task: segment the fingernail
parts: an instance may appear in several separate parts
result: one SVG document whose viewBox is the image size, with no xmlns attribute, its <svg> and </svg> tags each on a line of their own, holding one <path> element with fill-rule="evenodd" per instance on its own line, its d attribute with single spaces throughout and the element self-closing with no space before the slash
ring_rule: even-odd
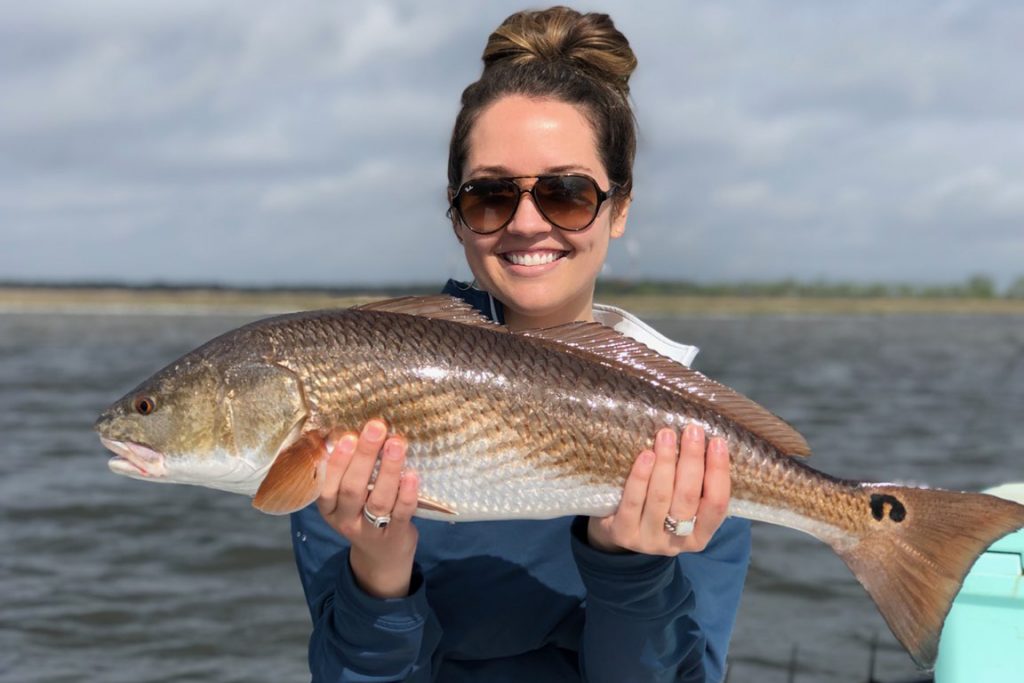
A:
<svg viewBox="0 0 1024 683">
<path fill-rule="evenodd" d="M 353 434 L 345 434 L 338 442 L 335 448 L 341 455 L 351 455 L 355 450 L 357 439 Z"/>
<path fill-rule="evenodd" d="M 380 421 L 371 421 L 364 426 L 363 435 L 370 440 L 377 440 L 383 437 L 386 431 L 386 427 Z"/>
<path fill-rule="evenodd" d="M 386 442 L 384 448 L 384 457 L 389 460 L 398 460 L 401 458 L 400 447 L 400 442 L 393 439 Z"/>
<path fill-rule="evenodd" d="M 650 465 L 654 463 L 655 455 L 652 451 L 646 450 L 642 451 L 638 457 L 638 462 L 643 465 Z"/>
<path fill-rule="evenodd" d="M 667 448 L 670 448 L 674 446 L 675 436 L 675 431 L 667 429 L 662 429 L 658 431 L 656 438 L 657 440 L 657 445 Z"/>
<path fill-rule="evenodd" d="M 686 426 L 684 432 L 685 432 L 684 436 L 688 441 L 698 442 L 703 440 L 703 434 L 701 429 L 696 425 L 691 423 Z"/>
</svg>

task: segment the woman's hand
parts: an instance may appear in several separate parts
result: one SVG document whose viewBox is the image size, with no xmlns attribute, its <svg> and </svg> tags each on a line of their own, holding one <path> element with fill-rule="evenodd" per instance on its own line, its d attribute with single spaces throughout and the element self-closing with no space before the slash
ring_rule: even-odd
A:
<svg viewBox="0 0 1024 683">
<path fill-rule="evenodd" d="M 400 436 L 386 439 L 387 425 L 379 420 L 371 420 L 363 428 L 361 434 L 333 432 L 327 437 L 327 448 L 331 454 L 327 466 L 324 487 L 317 503 L 320 513 L 332 527 L 351 542 L 350 564 L 358 585 L 368 594 L 381 598 L 407 596 L 409 589 L 418 533 L 411 520 L 417 505 L 418 480 L 414 472 L 403 473 L 407 444 Z M 387 528 L 377 528 L 363 516 L 364 505 L 373 516 L 391 515 Z M 380 461 L 379 471 L 371 489 L 369 485 L 379 455 Z"/>
<path fill-rule="evenodd" d="M 656 436 L 654 449 L 641 452 L 635 461 L 625 485 L 622 498 L 615 514 L 602 518 L 591 517 L 588 524 L 588 540 L 593 547 L 609 552 L 634 551 L 639 553 L 674 556 L 684 552 L 697 552 L 703 550 L 726 516 L 730 495 L 730 467 L 728 450 L 725 441 L 719 437 L 712 438 L 705 448 L 704 430 L 692 424 L 685 428 L 678 448 L 675 430 L 660 429 Z M 692 534 L 678 537 L 665 529 L 668 516 L 684 524 L 696 518 Z"/>
</svg>

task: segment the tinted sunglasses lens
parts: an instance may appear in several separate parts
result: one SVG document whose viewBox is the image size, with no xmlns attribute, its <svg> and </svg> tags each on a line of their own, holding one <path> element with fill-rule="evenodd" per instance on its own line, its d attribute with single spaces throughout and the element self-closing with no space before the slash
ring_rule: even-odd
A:
<svg viewBox="0 0 1024 683">
<path fill-rule="evenodd" d="M 540 208 L 549 221 L 563 229 L 579 230 L 589 226 L 596 216 L 599 205 L 599 189 L 593 181 L 588 178 L 579 176 L 554 176 L 541 178 L 534 187 L 534 195 Z"/>
<path fill-rule="evenodd" d="M 519 195 L 518 186 L 510 180 L 481 180 L 467 183 L 462 187 L 457 197 L 457 207 L 463 220 L 471 230 L 478 232 L 492 232 L 501 228 L 513 215 Z"/>
</svg>

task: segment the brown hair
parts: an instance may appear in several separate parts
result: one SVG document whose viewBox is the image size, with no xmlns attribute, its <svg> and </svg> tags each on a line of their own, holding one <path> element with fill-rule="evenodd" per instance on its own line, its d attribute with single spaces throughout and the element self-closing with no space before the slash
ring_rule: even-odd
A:
<svg viewBox="0 0 1024 683">
<path fill-rule="evenodd" d="M 484 68 L 481 78 L 464 89 L 450 144 L 448 171 L 450 192 L 456 191 L 462 181 L 462 172 L 468 152 L 468 137 L 477 117 L 488 106 L 502 96 L 513 94 L 554 99 L 579 106 L 594 128 L 598 152 L 612 183 L 620 188 L 614 199 L 617 205 L 632 192 L 632 169 L 636 146 L 636 124 L 628 98 L 628 80 L 636 65 L 636 58 L 624 35 L 616 29 L 610 17 L 599 13 L 582 14 L 565 6 L 539 11 L 523 11 L 511 15 L 490 35 L 483 54 Z"/>
</svg>

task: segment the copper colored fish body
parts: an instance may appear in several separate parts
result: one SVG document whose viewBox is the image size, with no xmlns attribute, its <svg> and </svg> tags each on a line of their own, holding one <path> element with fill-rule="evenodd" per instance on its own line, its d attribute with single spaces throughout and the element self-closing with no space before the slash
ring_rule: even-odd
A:
<svg viewBox="0 0 1024 683">
<path fill-rule="evenodd" d="M 302 508 L 318 497 L 326 459 L 323 436 L 333 428 L 357 430 L 370 418 L 382 418 L 409 442 L 408 463 L 420 476 L 420 515 L 454 521 L 611 514 L 636 454 L 651 446 L 656 429 L 696 423 L 727 440 L 732 461 L 732 514 L 792 527 L 816 536 L 833 547 L 873 597 L 893 631 L 920 665 L 933 664 L 942 623 L 962 580 L 978 555 L 1000 536 L 1024 526 L 1024 507 L 988 496 L 837 480 L 804 465 L 809 446 L 789 425 L 749 399 L 598 324 L 576 323 L 546 330 L 513 333 L 480 317 L 467 305 L 445 296 L 396 300 L 353 309 L 302 313 L 260 321 L 220 336 L 161 370 L 104 412 L 95 425 L 104 443 L 117 454 L 110 466 L 115 472 L 142 479 L 196 484 L 252 495 L 257 509 L 279 514 Z"/>
</svg>

